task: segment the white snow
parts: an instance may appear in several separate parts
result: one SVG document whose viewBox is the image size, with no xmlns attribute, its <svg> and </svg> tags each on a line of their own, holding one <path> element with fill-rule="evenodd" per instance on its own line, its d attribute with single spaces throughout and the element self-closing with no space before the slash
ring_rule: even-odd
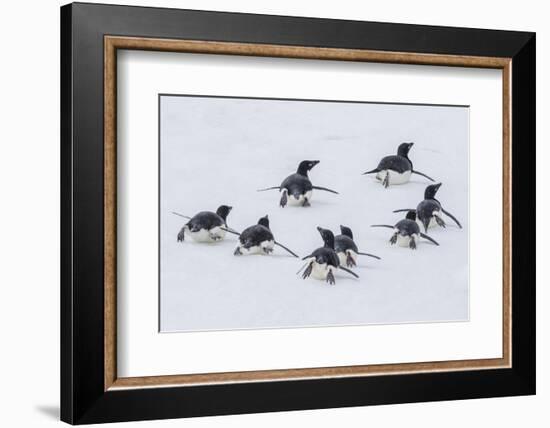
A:
<svg viewBox="0 0 550 428">
<path fill-rule="evenodd" d="M 468 108 L 461 107 L 257 100 L 163 96 L 161 100 L 160 295 L 161 331 L 220 330 L 363 324 L 455 321 L 468 319 Z M 351 227 L 359 249 L 382 257 L 381 261 L 358 255 L 357 279 L 342 271 L 336 272 L 334 286 L 312 278 L 304 280 L 296 273 L 304 263 L 276 246 L 272 256 L 235 257 L 233 253 L 238 237 L 228 233 L 223 241 L 215 243 L 177 242 L 177 234 L 186 221 L 170 213 L 174 211 L 189 215 L 205 210 L 215 211 L 221 203 L 234 206 L 227 220 L 230 227 L 240 231 L 268 213 L 275 239 L 304 257 L 322 244 L 316 226 L 332 229 L 337 235 L 340 224 Z M 420 237 L 416 251 L 388 244 L 392 229 L 366 227 L 371 224 L 394 224 L 405 215 L 391 213 L 394 209 L 416 207 L 429 181 L 415 174 L 408 183 L 386 189 L 373 177 L 360 174 L 374 168 L 383 156 L 395 153 L 398 145 L 405 141 L 415 142 L 410 154 L 415 168 L 443 183 L 437 195 L 443 206 L 462 222 L 462 231 L 446 216 L 447 229 L 431 228 L 430 235 L 440 243 L 438 247 Z M 261 188 L 278 185 L 305 159 L 322 161 L 309 173 L 313 184 L 337 190 L 339 195 L 321 191 L 314 191 L 310 207 L 279 207 L 280 194 L 276 191 L 256 192 Z"/>
</svg>

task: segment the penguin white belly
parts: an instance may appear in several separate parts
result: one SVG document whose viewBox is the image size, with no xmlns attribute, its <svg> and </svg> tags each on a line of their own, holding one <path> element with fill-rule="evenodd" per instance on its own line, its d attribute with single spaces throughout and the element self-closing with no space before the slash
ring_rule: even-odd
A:
<svg viewBox="0 0 550 428">
<path fill-rule="evenodd" d="M 306 193 L 301 195 L 297 198 L 296 198 L 292 195 L 288 195 L 288 204 L 291 205 L 295 206 L 299 206 L 303 205 L 305 199 L 307 198 L 308 201 L 311 201 L 312 193 L 312 191 L 307 191 Z"/>
<path fill-rule="evenodd" d="M 347 250 L 347 252 L 341 252 L 337 253 L 338 256 L 340 261 L 340 265 L 345 266 L 347 266 L 347 253 L 349 253 L 356 264 L 357 264 L 357 259 L 358 255 L 353 251 L 351 250 Z"/>
<path fill-rule="evenodd" d="M 411 241 L 411 237 L 409 236 L 404 236 L 400 234 L 397 237 L 397 245 L 401 247 L 409 247 L 410 241 Z M 419 235 L 415 234 L 413 236 L 418 243 L 418 241 Z"/>
<path fill-rule="evenodd" d="M 432 216 L 428 225 L 428 229 L 434 228 L 434 227 L 438 226 L 438 225 L 435 219 L 435 216 Z M 421 227 L 422 231 L 424 227 L 421 221 L 417 218 L 416 220 L 417 224 Z"/>
<path fill-rule="evenodd" d="M 311 276 L 316 279 L 321 280 L 326 280 L 327 276 L 330 271 L 334 269 L 334 267 L 327 264 L 320 264 L 316 262 L 314 262 L 312 267 L 312 271 Z"/>
<path fill-rule="evenodd" d="M 407 183 L 409 180 L 411 175 L 411 171 L 406 171 L 403 173 L 399 173 L 395 171 L 391 170 L 383 170 L 377 173 L 376 177 L 379 181 L 383 182 L 385 178 L 387 173 L 389 173 L 389 185 L 397 185 Z"/>
<path fill-rule="evenodd" d="M 192 239 L 197 242 L 216 242 L 220 240 L 223 240 L 227 232 L 218 226 L 209 230 L 205 229 L 202 229 L 197 232 L 189 232 Z"/>
<path fill-rule="evenodd" d="M 239 246 L 240 251 L 243 255 L 266 254 L 272 251 L 274 247 L 274 243 L 273 239 L 268 241 L 264 241 L 259 245 L 254 246 L 247 249 L 246 249 L 241 246 Z"/>
</svg>

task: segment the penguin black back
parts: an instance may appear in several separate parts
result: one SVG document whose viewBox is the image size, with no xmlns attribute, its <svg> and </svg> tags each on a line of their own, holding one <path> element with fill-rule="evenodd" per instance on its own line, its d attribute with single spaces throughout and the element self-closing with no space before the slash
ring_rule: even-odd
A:
<svg viewBox="0 0 550 428">
<path fill-rule="evenodd" d="M 358 254 L 358 248 L 353 239 L 353 235 L 352 230 L 348 227 L 340 225 L 341 235 L 334 237 L 335 247 L 334 246 L 336 253 L 342 252 L 346 252 L 347 250 L 351 250 Z"/>
</svg>

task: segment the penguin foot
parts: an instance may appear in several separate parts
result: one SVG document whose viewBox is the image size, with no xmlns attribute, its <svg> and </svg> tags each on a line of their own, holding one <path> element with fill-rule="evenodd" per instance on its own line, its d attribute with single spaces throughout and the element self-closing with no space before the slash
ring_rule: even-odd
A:
<svg viewBox="0 0 550 428">
<path fill-rule="evenodd" d="M 311 206 L 310 203 L 307 198 L 304 198 L 304 201 L 302 205 L 303 207 L 307 207 Z"/>
<path fill-rule="evenodd" d="M 287 202 L 287 194 L 286 190 L 284 190 L 280 200 L 280 207 L 284 208 L 286 206 Z"/>
<path fill-rule="evenodd" d="M 268 255 L 272 254 L 273 252 L 273 248 L 265 247 L 262 249 L 265 254 Z"/>
<path fill-rule="evenodd" d="M 241 248 L 239 247 L 237 247 L 234 252 L 234 256 L 238 256 L 244 254 L 241 252 Z"/>
<path fill-rule="evenodd" d="M 313 262 L 312 262 L 308 264 L 308 265 L 304 271 L 302 275 L 302 278 L 305 279 L 309 277 L 311 275 L 313 267 Z"/>
<path fill-rule="evenodd" d="M 413 250 L 416 250 L 417 248 L 415 239 L 411 237 L 410 241 L 409 242 L 409 248 Z"/>
<path fill-rule="evenodd" d="M 445 228 L 446 226 L 446 225 L 443 219 L 438 216 L 434 216 L 435 218 L 436 223 L 441 227 Z"/>
<path fill-rule="evenodd" d="M 222 238 L 221 236 L 214 234 L 210 234 L 210 239 L 211 239 L 215 242 L 217 242 L 221 240 Z"/>
<path fill-rule="evenodd" d="M 389 241 L 391 245 L 393 245 L 397 243 L 397 239 L 398 235 L 396 232 L 394 235 L 393 234 Z"/>
<path fill-rule="evenodd" d="M 177 236 L 177 242 L 183 242 L 185 237 L 185 227 L 181 229 Z"/>
<path fill-rule="evenodd" d="M 326 278 L 327 283 L 331 285 L 335 285 L 335 280 L 332 269 L 331 271 L 330 269 L 329 271 Z"/>
<path fill-rule="evenodd" d="M 387 188 L 389 187 L 389 172 L 386 172 L 386 174 L 382 184 L 383 184 L 384 187 Z"/>
<path fill-rule="evenodd" d="M 356 266 L 356 262 L 355 261 L 351 255 L 352 254 L 348 253 L 346 259 L 346 263 L 347 267 L 351 268 Z"/>
</svg>

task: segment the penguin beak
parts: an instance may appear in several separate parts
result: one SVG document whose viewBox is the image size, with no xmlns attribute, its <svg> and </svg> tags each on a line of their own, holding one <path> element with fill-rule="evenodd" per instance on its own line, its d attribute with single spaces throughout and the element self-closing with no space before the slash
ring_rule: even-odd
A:
<svg viewBox="0 0 550 428">
<path fill-rule="evenodd" d="M 412 142 L 408 143 L 408 145 L 409 149 L 413 147 L 412 146 L 415 144 Z"/>
<path fill-rule="evenodd" d="M 439 183 L 435 185 L 435 189 L 437 190 L 441 187 L 442 183 Z"/>
<path fill-rule="evenodd" d="M 314 160 L 316 161 L 311 161 L 311 167 L 313 167 L 321 162 L 318 160 Z"/>
<path fill-rule="evenodd" d="M 228 211 L 230 211 L 234 208 L 232 206 L 228 206 Z"/>
<path fill-rule="evenodd" d="M 320 227 L 317 227 L 317 230 L 321 233 L 322 233 L 324 229 Z"/>
</svg>

